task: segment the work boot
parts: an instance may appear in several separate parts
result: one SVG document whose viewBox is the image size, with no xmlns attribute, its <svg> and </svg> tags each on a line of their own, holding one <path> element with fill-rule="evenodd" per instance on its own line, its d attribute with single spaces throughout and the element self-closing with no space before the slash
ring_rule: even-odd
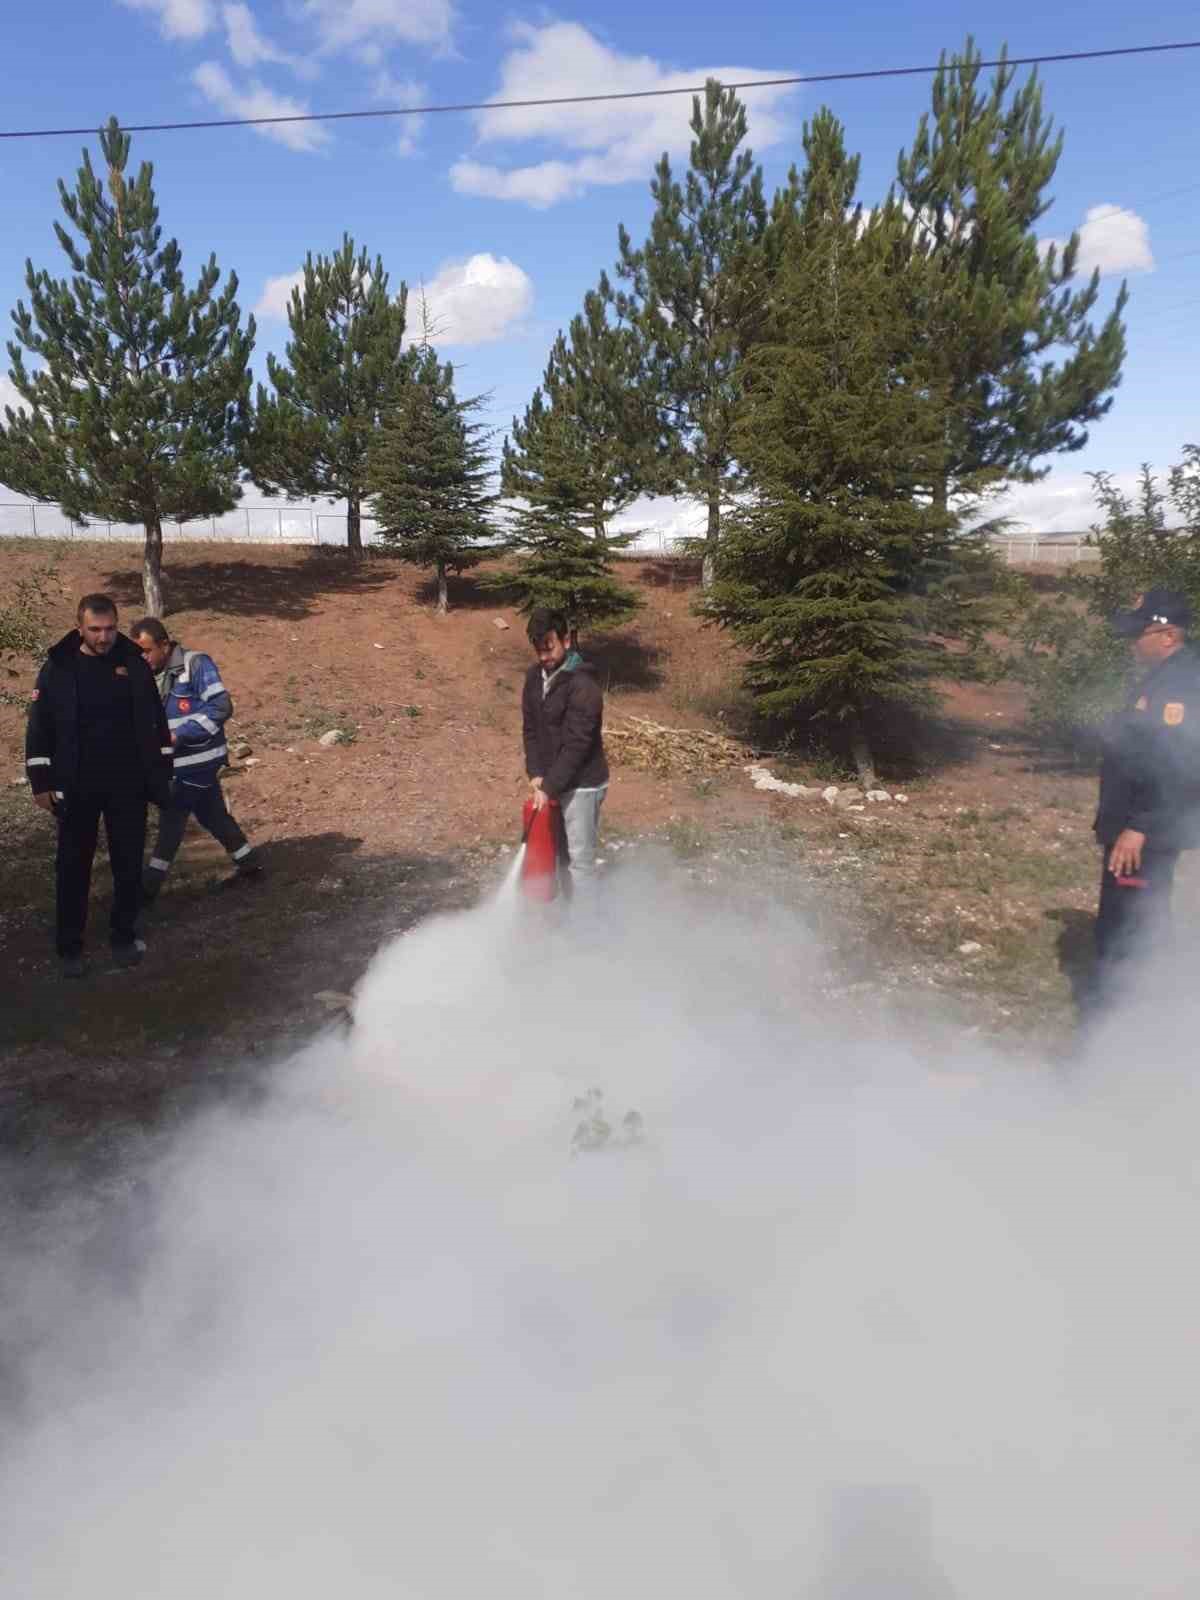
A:
<svg viewBox="0 0 1200 1600">
<path fill-rule="evenodd" d="M 60 974 L 65 979 L 81 979 L 87 975 L 87 964 L 82 954 L 77 954 L 60 957 Z"/>
<path fill-rule="evenodd" d="M 263 865 L 256 852 L 233 862 L 234 870 L 233 875 L 222 881 L 221 887 L 226 889 L 238 887 L 255 881 L 263 875 Z"/>
<path fill-rule="evenodd" d="M 112 946 L 112 953 L 115 964 L 122 969 L 132 969 L 141 963 L 146 949 L 145 942 L 140 939 L 135 939 L 132 943 Z"/>
</svg>

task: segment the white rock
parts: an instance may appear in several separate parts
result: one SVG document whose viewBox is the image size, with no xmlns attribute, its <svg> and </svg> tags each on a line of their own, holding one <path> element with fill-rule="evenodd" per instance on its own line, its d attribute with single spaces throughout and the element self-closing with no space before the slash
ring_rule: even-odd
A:
<svg viewBox="0 0 1200 1600">
<path fill-rule="evenodd" d="M 836 802 L 839 792 L 838 786 L 830 785 L 822 791 L 822 799 L 827 803 L 832 805 Z"/>
<path fill-rule="evenodd" d="M 978 941 L 966 941 L 958 946 L 958 953 L 968 956 L 980 953 L 983 947 Z"/>
<path fill-rule="evenodd" d="M 261 764 L 259 758 L 250 757 L 245 760 L 244 765 L 248 767 L 252 767 Z"/>
<path fill-rule="evenodd" d="M 351 995 L 331 990 L 324 990 L 314 993 L 313 999 L 321 1003 L 330 1011 L 343 1011 L 347 1013 L 352 1013 L 354 1001 Z"/>
<path fill-rule="evenodd" d="M 889 792 L 881 789 L 876 789 L 866 792 L 866 800 L 870 803 L 889 803 L 892 798 Z"/>
<path fill-rule="evenodd" d="M 898 793 L 893 796 L 896 803 L 901 804 L 908 804 L 908 798 L 906 794 Z"/>
<path fill-rule="evenodd" d="M 497 630 L 505 631 L 509 629 L 510 625 L 506 620 L 500 617 L 496 617 L 492 619 L 492 624 Z"/>
<path fill-rule="evenodd" d="M 321 735 L 318 742 L 321 747 L 328 748 L 345 741 L 346 736 L 343 730 L 334 728 Z"/>
<path fill-rule="evenodd" d="M 386 647 L 381 643 L 374 643 L 373 646 L 376 650 L 382 650 Z"/>
</svg>

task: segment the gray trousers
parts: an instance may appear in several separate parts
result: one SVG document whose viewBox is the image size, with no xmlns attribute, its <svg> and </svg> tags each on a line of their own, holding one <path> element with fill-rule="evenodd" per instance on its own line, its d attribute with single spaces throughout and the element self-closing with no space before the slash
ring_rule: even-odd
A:
<svg viewBox="0 0 1200 1600">
<path fill-rule="evenodd" d="M 149 871 L 165 876 L 182 842 L 188 819 L 191 814 L 227 851 L 236 865 L 251 857 L 252 850 L 242 830 L 227 809 L 219 782 L 201 786 L 188 785 L 176 780 L 172 785 L 171 804 L 161 809 L 157 839 L 148 866 Z"/>
<path fill-rule="evenodd" d="M 589 888 L 594 885 L 597 874 L 596 860 L 600 812 L 607 790 L 607 784 L 596 788 L 580 788 L 565 792 L 559 797 L 567 849 L 568 865 L 572 887 Z"/>
</svg>

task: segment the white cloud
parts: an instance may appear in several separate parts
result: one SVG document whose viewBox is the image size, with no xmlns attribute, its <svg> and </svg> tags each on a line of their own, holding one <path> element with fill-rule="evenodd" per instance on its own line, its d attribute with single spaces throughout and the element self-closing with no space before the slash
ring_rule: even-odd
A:
<svg viewBox="0 0 1200 1600">
<path fill-rule="evenodd" d="M 690 144 L 691 97 L 684 94 L 650 100 L 483 111 L 475 120 L 481 145 L 544 140 L 577 153 L 572 160 L 558 156 L 511 169 L 464 158 L 451 169 L 452 184 L 459 192 L 520 201 L 541 209 L 595 186 L 645 180 L 664 149 L 676 157 L 685 154 Z M 546 25 L 518 24 L 512 29 L 516 43 L 502 62 L 497 100 L 518 100 L 554 94 L 579 95 L 696 87 L 710 77 L 726 81 L 779 75 L 778 67 L 772 72 L 731 66 L 669 71 L 650 57 L 623 55 L 607 47 L 579 23 L 555 22 Z M 781 107 L 795 92 L 782 87 L 755 91 L 746 98 L 752 146 L 760 151 L 782 140 L 789 128 Z"/>
<path fill-rule="evenodd" d="M 1083 533 L 1103 518 L 1095 498 L 1094 484 L 1085 473 L 1054 470 L 1047 478 L 1034 483 L 1013 485 L 986 506 L 986 517 L 1003 516 L 1012 519 L 1011 534 L 1016 540 L 1036 533 Z M 1137 471 L 1113 473 L 1114 484 L 1127 494 L 1135 494 L 1137 486 Z"/>
<path fill-rule="evenodd" d="M 380 62 L 384 49 L 398 43 L 423 45 L 443 49 L 449 46 L 455 17 L 452 0 L 304 0 L 303 14 L 316 24 L 322 49 L 328 52 L 352 51 L 369 64 Z"/>
<path fill-rule="evenodd" d="M 374 98 L 382 105 L 391 108 L 411 108 L 427 103 L 430 97 L 427 85 L 411 78 L 397 79 L 384 69 L 376 75 L 372 90 Z M 399 126 L 395 147 L 396 154 L 405 157 L 411 156 L 417 147 L 426 119 L 417 115 L 397 119 Z"/>
<path fill-rule="evenodd" d="M 243 87 L 236 86 L 222 66 L 207 61 L 195 70 L 192 79 L 208 100 L 229 117 L 242 118 L 303 115 L 308 109 L 306 104 L 276 93 L 257 80 L 251 80 Z M 312 151 L 325 145 L 330 137 L 322 125 L 311 123 L 286 123 L 257 127 L 255 132 L 297 151 Z"/>
<path fill-rule="evenodd" d="M 433 340 L 439 346 L 474 345 L 495 341 L 510 331 L 531 310 L 534 294 L 532 281 L 522 268 L 507 258 L 479 252 L 465 260 L 444 262 L 432 280 L 423 286 L 426 302 L 433 329 Z"/>
<path fill-rule="evenodd" d="M 127 8 L 150 13 L 158 17 L 160 30 L 167 39 L 193 40 L 204 36 L 216 23 L 216 11 L 214 0 L 120 0 Z"/>
<path fill-rule="evenodd" d="M 6 374 L 0 372 L 0 425 L 5 421 L 5 407 L 11 407 L 15 410 L 28 409 L 27 404 L 10 379 Z"/>
<path fill-rule="evenodd" d="M 304 280 L 303 269 L 292 273 L 268 278 L 254 310 L 255 317 L 269 320 L 286 320 L 293 289 L 301 285 Z"/>
<path fill-rule="evenodd" d="M 262 35 L 250 7 L 239 0 L 234 0 L 221 8 L 228 49 L 233 60 L 238 66 L 248 70 L 263 62 L 285 66 L 302 77 L 315 76 L 315 70 L 310 61 L 280 49 Z"/>
<path fill-rule="evenodd" d="M 1132 271 L 1153 271 L 1154 265 L 1147 223 L 1136 212 L 1107 203 L 1090 207 L 1080 228 L 1079 273 L 1089 275 L 1096 269 L 1103 276 Z M 1066 241 L 1059 239 L 1043 240 L 1043 249 L 1053 244 L 1061 250 Z"/>
</svg>

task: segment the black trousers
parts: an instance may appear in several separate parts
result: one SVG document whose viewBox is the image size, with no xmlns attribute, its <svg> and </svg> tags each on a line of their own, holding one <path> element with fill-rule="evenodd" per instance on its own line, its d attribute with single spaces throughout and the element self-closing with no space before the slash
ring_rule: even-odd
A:
<svg viewBox="0 0 1200 1600">
<path fill-rule="evenodd" d="M 181 844 L 190 815 L 216 839 L 235 860 L 243 860 L 251 854 L 246 836 L 227 809 L 219 781 L 199 787 L 176 781 L 172 785 L 170 805 L 161 809 L 157 838 L 149 864 L 149 870 L 165 876 Z"/>
<path fill-rule="evenodd" d="M 1098 911 L 1095 930 L 1096 958 L 1091 997 L 1093 1004 L 1102 1005 L 1112 1001 L 1128 979 L 1132 959 L 1149 955 L 1156 943 L 1169 932 L 1171 895 L 1179 852 L 1144 850 L 1141 868 L 1131 879 L 1119 880 L 1106 868 L 1110 846 L 1104 846 Z"/>
<path fill-rule="evenodd" d="M 58 813 L 58 839 L 56 863 L 56 946 L 60 957 L 76 956 L 82 952 L 87 919 L 91 878 L 100 820 L 103 816 L 114 884 L 110 924 L 111 943 L 116 947 L 133 944 L 141 896 L 141 872 L 146 830 L 147 795 L 143 786 L 76 790 Z"/>
</svg>

